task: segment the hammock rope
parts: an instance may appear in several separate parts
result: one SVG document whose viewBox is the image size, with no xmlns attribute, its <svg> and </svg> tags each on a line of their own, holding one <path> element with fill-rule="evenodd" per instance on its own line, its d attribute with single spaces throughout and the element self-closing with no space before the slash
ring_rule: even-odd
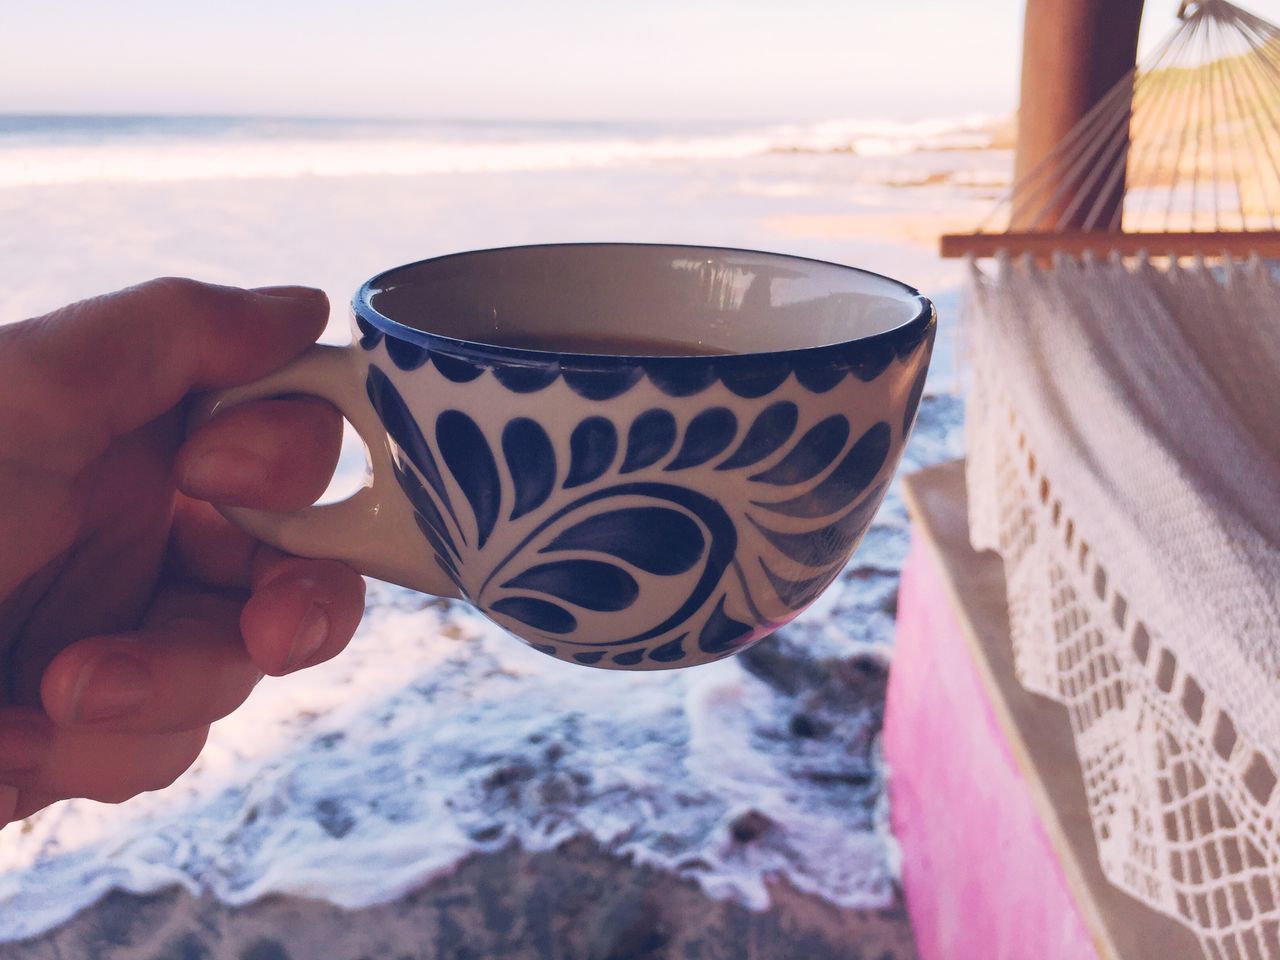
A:
<svg viewBox="0 0 1280 960">
<path fill-rule="evenodd" d="M 1014 182 L 973 234 L 943 237 L 944 256 L 984 255 L 998 249 L 1048 251 L 1045 234 L 1062 235 L 1064 249 L 1136 252 L 1132 238 L 1141 238 L 1153 253 L 1186 254 L 1224 250 L 1280 255 L 1277 215 L 1280 210 L 1280 28 L 1225 0 L 1194 0 L 1181 4 L 1178 24 L 1147 57 L 1107 92 L 1040 161 Z M 1095 234 L 1093 244 L 1081 242 L 1081 234 Z"/>
</svg>

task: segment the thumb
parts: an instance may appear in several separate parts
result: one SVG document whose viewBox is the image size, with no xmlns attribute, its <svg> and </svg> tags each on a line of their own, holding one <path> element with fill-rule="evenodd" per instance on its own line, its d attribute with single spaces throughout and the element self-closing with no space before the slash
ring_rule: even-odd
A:
<svg viewBox="0 0 1280 960">
<path fill-rule="evenodd" d="M 114 440 L 174 407 L 191 391 L 232 386 L 253 381 L 282 366 L 320 336 L 328 315 L 328 300 L 322 291 L 305 287 L 276 287 L 245 290 L 167 277 L 71 305 L 46 316 L 0 328 L 0 380 L 14 405 L 0 405 L 0 429 L 20 451 L 28 446 L 50 467 L 75 468 L 98 456 Z"/>
</svg>

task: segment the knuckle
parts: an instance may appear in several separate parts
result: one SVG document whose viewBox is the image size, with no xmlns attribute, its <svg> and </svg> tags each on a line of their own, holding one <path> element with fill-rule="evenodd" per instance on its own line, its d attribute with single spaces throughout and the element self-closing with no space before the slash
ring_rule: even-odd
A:
<svg viewBox="0 0 1280 960">
<path fill-rule="evenodd" d="M 88 799 L 110 804 L 124 803 L 141 794 L 167 789 L 189 769 L 202 751 L 208 732 L 208 726 L 196 730 L 166 735 L 167 743 L 163 749 L 146 750 L 147 756 L 129 773 L 98 784 L 82 794 Z"/>
<path fill-rule="evenodd" d="M 0 787 L 0 825 L 10 822 L 16 818 L 16 814 L 19 803 L 20 793 L 17 787 L 5 785 Z"/>
<path fill-rule="evenodd" d="M 206 304 L 215 296 L 216 288 L 202 282 L 187 277 L 167 276 L 148 281 L 135 288 L 138 293 L 152 296 L 179 304 L 198 306 Z"/>
<path fill-rule="evenodd" d="M 160 308 L 154 315 L 161 322 L 166 322 L 164 314 L 202 317 L 217 314 L 221 317 L 238 314 L 247 303 L 247 294 L 235 288 L 215 285 L 184 277 L 160 277 L 135 287 L 135 293 L 152 301 Z"/>
<path fill-rule="evenodd" d="M 188 757 L 167 758 L 165 762 L 155 765 L 140 775 L 134 783 L 123 784 L 111 791 L 113 799 L 95 798 L 110 803 L 120 803 L 142 794 L 166 789 L 171 786 L 190 768 L 196 757 L 193 755 Z"/>
<path fill-rule="evenodd" d="M 178 748 L 167 764 L 156 769 L 147 786 L 143 788 L 144 792 L 167 789 L 195 763 L 203 749 L 208 735 L 208 726 L 175 735 L 179 742 Z"/>
<path fill-rule="evenodd" d="M 277 459 L 292 463 L 296 458 L 297 450 L 289 448 L 301 445 L 303 453 L 312 457 L 342 442 L 342 416 L 332 405 L 321 399 L 297 395 L 289 395 L 250 402 L 225 413 L 227 429 L 235 428 L 246 441 L 256 442 Z"/>
<path fill-rule="evenodd" d="M 24 820 L 41 810 L 67 799 L 66 795 L 28 791 L 24 790 L 21 794 L 11 822 Z"/>
<path fill-rule="evenodd" d="M 332 403 L 321 397 L 302 395 L 288 397 L 287 401 L 291 414 L 324 431 L 327 437 L 328 432 L 341 426 L 342 414 Z"/>
<path fill-rule="evenodd" d="M 175 718 L 175 726 L 181 724 L 183 729 L 197 723 L 211 723 L 226 717 L 240 707 L 252 692 L 259 676 L 244 670 L 238 670 L 233 673 L 216 678 L 208 690 L 193 698 L 185 705 L 183 718 Z M 188 754 L 184 754 L 186 765 L 190 766 L 201 750 L 197 747 Z"/>
<path fill-rule="evenodd" d="M 118 804 L 126 802 L 145 790 L 131 781 L 122 780 L 115 782 L 100 784 L 91 789 L 85 790 L 81 795 L 86 799 L 108 804 Z"/>
<path fill-rule="evenodd" d="M 174 784 L 190 767 L 196 758 L 192 757 L 191 759 L 180 763 L 172 764 L 165 769 L 157 771 L 155 775 L 147 780 L 139 791 L 139 793 L 158 791 L 166 789 Z"/>
</svg>

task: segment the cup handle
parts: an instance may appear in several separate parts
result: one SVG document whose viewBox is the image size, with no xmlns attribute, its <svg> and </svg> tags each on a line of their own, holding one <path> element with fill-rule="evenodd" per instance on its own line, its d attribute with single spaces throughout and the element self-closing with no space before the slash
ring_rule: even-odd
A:
<svg viewBox="0 0 1280 960">
<path fill-rule="evenodd" d="M 261 541 L 297 556 L 343 560 L 361 573 L 437 596 L 459 597 L 459 591 L 436 564 L 396 483 L 385 431 L 363 389 L 357 363 L 351 348 L 315 344 L 281 369 L 253 383 L 209 394 L 193 411 L 188 423 L 189 432 L 227 409 L 253 400 L 300 394 L 316 396 L 333 404 L 357 431 L 368 453 L 371 468 L 364 487 L 337 503 L 308 506 L 289 513 L 215 504 L 224 516 Z"/>
</svg>

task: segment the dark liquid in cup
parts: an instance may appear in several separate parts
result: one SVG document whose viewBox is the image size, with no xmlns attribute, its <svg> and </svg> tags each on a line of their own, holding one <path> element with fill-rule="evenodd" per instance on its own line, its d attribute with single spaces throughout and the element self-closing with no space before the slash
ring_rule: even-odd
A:
<svg viewBox="0 0 1280 960">
<path fill-rule="evenodd" d="M 590 333 L 567 335 L 507 330 L 490 332 L 475 336 L 476 341 L 492 345 L 551 352 L 627 356 L 673 356 L 726 354 L 732 352 L 712 345 L 696 342 L 675 341 L 643 336 L 626 336 L 602 333 Z"/>
</svg>

